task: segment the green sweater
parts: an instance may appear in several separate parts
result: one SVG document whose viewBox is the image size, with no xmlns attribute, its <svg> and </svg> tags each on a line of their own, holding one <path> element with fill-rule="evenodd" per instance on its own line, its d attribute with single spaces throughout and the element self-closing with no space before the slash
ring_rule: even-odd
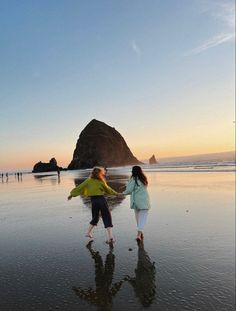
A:
<svg viewBox="0 0 236 311">
<path fill-rule="evenodd" d="M 89 178 L 87 179 L 75 188 L 70 192 L 71 196 L 74 197 L 81 195 L 88 197 L 89 196 L 98 196 L 107 194 L 114 195 L 118 195 L 118 193 L 110 187 L 109 187 L 105 181 L 104 182 L 100 180 L 92 178 Z"/>
</svg>

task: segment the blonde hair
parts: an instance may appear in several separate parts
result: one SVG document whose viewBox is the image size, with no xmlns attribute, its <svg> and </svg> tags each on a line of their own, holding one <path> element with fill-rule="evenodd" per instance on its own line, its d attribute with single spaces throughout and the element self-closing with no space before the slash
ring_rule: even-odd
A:
<svg viewBox="0 0 236 311">
<path fill-rule="evenodd" d="M 103 181 L 105 180 L 101 175 L 102 172 L 104 175 L 105 171 L 103 167 L 94 167 L 91 173 L 90 177 L 94 179 L 97 179 Z"/>
</svg>

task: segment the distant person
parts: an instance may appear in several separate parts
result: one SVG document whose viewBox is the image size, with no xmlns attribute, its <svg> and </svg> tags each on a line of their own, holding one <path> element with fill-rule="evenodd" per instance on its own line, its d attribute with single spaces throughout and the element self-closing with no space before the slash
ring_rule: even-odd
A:
<svg viewBox="0 0 236 311">
<path fill-rule="evenodd" d="M 6 173 L 6 177 L 8 180 L 8 173 Z"/>
<path fill-rule="evenodd" d="M 104 195 L 108 194 L 113 195 L 118 195 L 118 193 L 110 187 L 107 184 L 104 177 L 105 173 L 104 169 L 100 167 L 95 167 L 92 172 L 89 178 L 88 178 L 83 182 L 71 191 L 69 197 L 68 195 L 68 200 L 70 200 L 74 197 L 81 195 L 88 197 L 90 197 L 92 205 L 92 219 L 89 226 L 86 236 L 92 239 L 93 238 L 92 233 L 93 228 L 97 225 L 100 217 L 100 212 L 105 227 L 107 231 L 108 237 L 107 243 L 113 243 L 114 241 L 112 233 L 112 227 L 113 227 L 111 214 L 106 200 Z"/>
<path fill-rule="evenodd" d="M 150 208 L 150 204 L 148 191 L 147 190 L 148 182 L 147 178 L 144 174 L 141 167 L 139 166 L 133 166 L 132 170 L 132 174 L 130 179 L 127 185 L 125 191 L 121 194 L 127 195 L 131 195 L 130 202 L 130 209 L 134 209 L 136 220 L 138 233 L 137 231 L 137 241 L 139 241 L 143 240 L 144 236 L 143 230 L 146 223 L 148 212 Z"/>
<path fill-rule="evenodd" d="M 58 166 L 57 170 L 58 182 L 59 185 L 60 181 L 60 170 Z"/>
</svg>

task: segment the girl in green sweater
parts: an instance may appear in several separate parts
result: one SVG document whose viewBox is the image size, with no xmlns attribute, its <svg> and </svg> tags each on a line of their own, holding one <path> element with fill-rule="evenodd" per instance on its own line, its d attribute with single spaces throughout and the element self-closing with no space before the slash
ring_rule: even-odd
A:
<svg viewBox="0 0 236 311">
<path fill-rule="evenodd" d="M 104 196 L 106 194 L 114 195 L 118 195 L 118 193 L 110 187 L 107 184 L 104 177 L 105 175 L 105 170 L 99 167 L 95 167 L 92 172 L 90 177 L 83 182 L 71 191 L 69 197 L 68 195 L 68 200 L 70 200 L 74 197 L 81 195 L 88 197 L 90 197 L 92 205 L 92 219 L 89 226 L 86 236 L 92 239 L 93 238 L 92 233 L 93 228 L 97 225 L 101 213 L 102 218 L 104 226 L 107 230 L 108 238 L 107 243 L 113 243 L 114 241 L 112 233 L 112 227 L 113 227 L 111 214 L 106 200 Z"/>
</svg>

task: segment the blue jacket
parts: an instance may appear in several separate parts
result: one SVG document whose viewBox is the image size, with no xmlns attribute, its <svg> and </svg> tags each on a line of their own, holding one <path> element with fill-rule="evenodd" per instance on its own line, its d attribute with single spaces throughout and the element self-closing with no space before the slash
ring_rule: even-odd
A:
<svg viewBox="0 0 236 311">
<path fill-rule="evenodd" d="M 150 202 L 149 195 L 147 189 L 147 188 L 141 181 L 137 180 L 138 186 L 136 183 L 134 178 L 132 176 L 126 186 L 126 190 L 122 193 L 125 195 L 131 195 L 130 202 L 130 208 L 133 209 L 149 209 L 150 207 Z"/>
</svg>

